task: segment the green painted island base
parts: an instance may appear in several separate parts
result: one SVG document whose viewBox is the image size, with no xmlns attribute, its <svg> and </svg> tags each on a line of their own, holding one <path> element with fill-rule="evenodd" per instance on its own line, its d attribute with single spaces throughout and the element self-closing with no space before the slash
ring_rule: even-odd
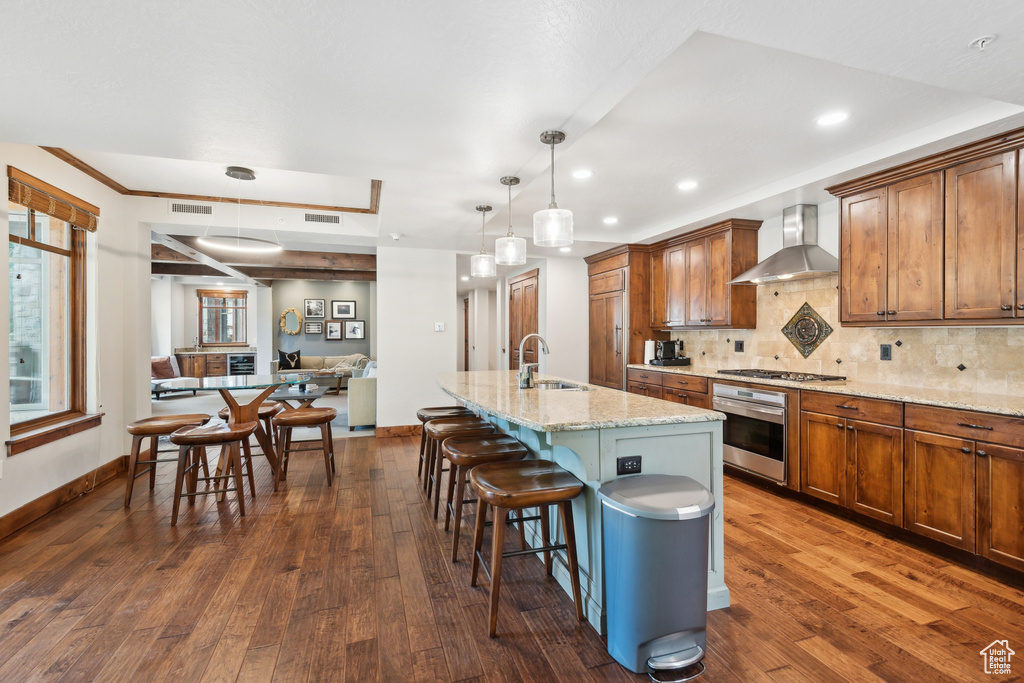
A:
<svg viewBox="0 0 1024 683">
<path fill-rule="evenodd" d="M 606 632 L 601 505 L 597 493 L 601 485 L 616 478 L 616 458 L 639 455 L 642 459 L 642 473 L 683 475 L 693 478 L 712 491 L 716 503 L 711 519 L 707 603 L 709 611 L 728 607 L 730 598 L 724 579 L 724 559 L 722 473 L 722 421 L 687 422 L 677 424 L 570 431 L 538 432 L 484 412 L 483 416 L 507 433 L 519 439 L 538 457 L 552 460 L 586 483 L 585 493 L 573 502 L 574 519 L 585 617 L 602 636 Z M 566 592 L 571 595 L 568 567 L 564 551 L 555 553 L 553 575 Z M 539 522 L 530 522 L 527 531 L 527 540 L 532 547 L 540 546 Z M 552 515 L 551 538 L 562 542 L 560 522 Z"/>
</svg>

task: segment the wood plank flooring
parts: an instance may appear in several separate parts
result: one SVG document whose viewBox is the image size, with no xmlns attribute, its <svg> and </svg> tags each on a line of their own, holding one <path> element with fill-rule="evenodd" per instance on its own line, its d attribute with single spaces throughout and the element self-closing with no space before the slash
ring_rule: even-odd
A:
<svg viewBox="0 0 1024 683">
<path fill-rule="evenodd" d="M 123 480 L 111 481 L 0 542 L 0 681 L 164 680 L 183 681 L 642 681 L 611 660 L 595 630 L 575 621 L 570 598 L 544 574 L 537 558 L 506 560 L 496 640 L 486 638 L 486 588 L 468 587 L 472 513 L 468 514 L 458 565 L 448 562 L 450 535 L 430 517 L 416 479 L 418 439 L 367 437 L 336 440 L 338 473 L 333 489 L 326 486 L 322 461 L 314 454 L 294 458 L 288 481 L 276 495 L 265 460 L 257 458 L 257 498 L 247 502 L 247 517 L 238 517 L 236 504 L 203 498 L 169 527 L 173 468 L 164 465 L 153 494 L 140 478 L 131 510 L 122 508 Z M 732 607 L 710 613 L 706 681 L 920 681 L 1020 680 L 1024 669 L 1024 599 L 1023 592 L 838 518 L 726 478 L 726 579 L 732 593 Z M 1011 665 L 1017 676 L 986 676 L 979 650 L 998 638 L 1022 653 Z"/>
</svg>

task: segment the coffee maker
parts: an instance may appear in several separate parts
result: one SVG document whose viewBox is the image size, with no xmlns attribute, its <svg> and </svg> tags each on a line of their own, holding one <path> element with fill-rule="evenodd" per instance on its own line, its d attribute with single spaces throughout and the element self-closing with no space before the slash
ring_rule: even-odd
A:
<svg viewBox="0 0 1024 683">
<path fill-rule="evenodd" d="M 655 358 L 649 362 L 654 365 L 669 366 L 681 366 L 690 364 L 690 359 L 684 356 L 683 345 L 683 341 L 655 341 Z"/>
</svg>

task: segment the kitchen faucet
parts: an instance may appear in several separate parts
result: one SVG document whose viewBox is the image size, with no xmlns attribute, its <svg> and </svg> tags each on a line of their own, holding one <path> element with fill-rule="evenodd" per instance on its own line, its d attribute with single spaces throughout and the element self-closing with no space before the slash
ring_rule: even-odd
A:
<svg viewBox="0 0 1024 683">
<path fill-rule="evenodd" d="M 527 340 L 533 337 L 537 337 L 545 354 L 549 353 L 545 340 L 538 333 L 532 333 L 522 338 L 519 348 L 519 352 L 520 368 L 518 374 L 518 384 L 519 388 L 533 388 L 533 376 L 534 370 L 538 367 L 539 363 L 523 363 L 523 348 Z"/>
</svg>

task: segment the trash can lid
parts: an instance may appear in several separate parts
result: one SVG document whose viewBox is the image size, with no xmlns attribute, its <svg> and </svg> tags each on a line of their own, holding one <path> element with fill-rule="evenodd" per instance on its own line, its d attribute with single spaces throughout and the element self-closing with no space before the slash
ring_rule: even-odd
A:
<svg viewBox="0 0 1024 683">
<path fill-rule="evenodd" d="M 715 507 L 714 495 L 696 480 L 686 476 L 656 474 L 626 476 L 610 481 L 599 488 L 598 493 L 605 504 L 630 515 L 652 519 L 675 520 L 695 519 L 709 514 Z"/>
</svg>

